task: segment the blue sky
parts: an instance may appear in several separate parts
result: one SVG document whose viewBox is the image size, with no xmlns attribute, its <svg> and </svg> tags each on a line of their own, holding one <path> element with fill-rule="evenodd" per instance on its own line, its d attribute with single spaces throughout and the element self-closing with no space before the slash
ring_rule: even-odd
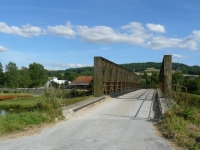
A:
<svg viewBox="0 0 200 150">
<path fill-rule="evenodd" d="M 0 11 L 0 61 L 4 66 L 11 61 L 17 64 L 18 68 L 20 68 L 34 62 L 42 64 L 46 69 L 53 70 L 63 70 L 70 68 L 89 66 L 93 65 L 94 56 L 100 56 L 119 64 L 138 62 L 161 62 L 163 55 L 168 54 L 173 55 L 173 61 L 190 65 L 200 65 L 200 8 L 200 0 L 194 0 L 190 1 L 186 0 L 122 0 L 44 0 L 1 0 Z"/>
</svg>

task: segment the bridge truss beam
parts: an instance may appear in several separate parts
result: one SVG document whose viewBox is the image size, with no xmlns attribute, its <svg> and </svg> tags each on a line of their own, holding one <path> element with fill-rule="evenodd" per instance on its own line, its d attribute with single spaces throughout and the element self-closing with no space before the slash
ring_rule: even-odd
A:
<svg viewBox="0 0 200 150">
<path fill-rule="evenodd" d="M 94 57 L 94 96 L 96 97 L 101 96 L 105 94 L 111 94 L 119 92 L 124 91 L 135 88 L 140 88 L 140 76 L 137 75 L 131 71 L 120 66 L 102 57 Z"/>
</svg>

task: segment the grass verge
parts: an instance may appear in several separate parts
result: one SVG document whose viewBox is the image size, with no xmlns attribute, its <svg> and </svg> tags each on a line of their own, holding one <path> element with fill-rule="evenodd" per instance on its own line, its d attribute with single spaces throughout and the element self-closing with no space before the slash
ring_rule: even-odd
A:
<svg viewBox="0 0 200 150">
<path fill-rule="evenodd" d="M 187 96 L 187 100 L 181 101 L 176 101 L 177 105 L 173 107 L 164 114 L 164 118 L 157 123 L 156 125 L 163 135 L 164 137 L 169 139 L 176 143 L 178 146 L 183 147 L 190 150 L 200 150 L 200 96 L 188 94 Z"/>
<path fill-rule="evenodd" d="M 27 129 L 27 128 L 31 128 L 35 126 L 35 125 L 39 125 L 43 123 L 48 123 L 53 122 L 55 121 L 55 117 L 60 116 L 61 116 L 61 112 L 57 111 L 52 111 L 55 113 L 50 113 L 43 111 L 44 112 L 38 111 L 31 111 L 33 112 L 29 112 L 13 113 L 5 116 L 1 116 L 0 114 L 0 135 L 4 135 L 10 133 L 18 131 L 23 131 Z M 52 115 L 53 114 L 55 115 Z"/>
</svg>

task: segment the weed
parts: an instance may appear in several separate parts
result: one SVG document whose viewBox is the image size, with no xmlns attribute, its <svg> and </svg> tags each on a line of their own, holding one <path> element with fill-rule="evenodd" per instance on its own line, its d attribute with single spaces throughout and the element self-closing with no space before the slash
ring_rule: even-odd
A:
<svg viewBox="0 0 200 150">
<path fill-rule="evenodd" d="M 81 101 L 89 97 L 85 97 L 67 98 L 70 94 L 70 92 L 69 91 L 65 91 L 62 89 L 56 89 L 52 87 L 50 89 L 46 89 L 45 93 L 39 96 L 28 97 L 24 98 L 18 98 L 15 100 L 0 101 L 0 111 L 4 110 L 8 113 L 5 115 L 0 115 L 0 136 L 17 131 L 22 131 L 25 129 L 45 123 L 54 122 L 56 118 L 61 119 L 65 118 L 64 117 L 62 113 L 61 107 L 64 106 L 69 105 L 76 102 Z M 84 95 L 82 94 L 76 94 L 79 95 Z"/>
<path fill-rule="evenodd" d="M 174 106 L 166 112 L 163 119 L 161 120 L 156 124 L 158 128 L 162 133 L 164 137 L 170 139 L 179 145 L 179 146 L 184 147 L 190 150 L 200 150 L 200 111 L 199 107 L 200 105 L 199 101 L 200 97 L 193 95 L 188 94 L 187 96 L 187 100 L 184 100 L 180 99 L 177 101 L 177 105 Z"/>
</svg>

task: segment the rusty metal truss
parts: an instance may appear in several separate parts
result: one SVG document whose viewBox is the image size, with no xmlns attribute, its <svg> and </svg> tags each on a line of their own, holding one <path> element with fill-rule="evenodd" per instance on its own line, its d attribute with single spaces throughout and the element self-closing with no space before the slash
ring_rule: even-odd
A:
<svg viewBox="0 0 200 150">
<path fill-rule="evenodd" d="M 93 78 L 94 84 L 94 96 L 96 97 L 104 95 L 111 94 L 136 88 L 140 88 L 140 76 L 137 75 L 131 71 L 120 66 L 102 57 L 94 57 L 94 80 Z"/>
<path fill-rule="evenodd" d="M 170 55 L 164 55 L 161 68 L 160 70 L 159 79 L 159 86 L 163 93 L 164 93 L 165 97 L 170 97 L 172 88 L 172 56 Z"/>
</svg>

